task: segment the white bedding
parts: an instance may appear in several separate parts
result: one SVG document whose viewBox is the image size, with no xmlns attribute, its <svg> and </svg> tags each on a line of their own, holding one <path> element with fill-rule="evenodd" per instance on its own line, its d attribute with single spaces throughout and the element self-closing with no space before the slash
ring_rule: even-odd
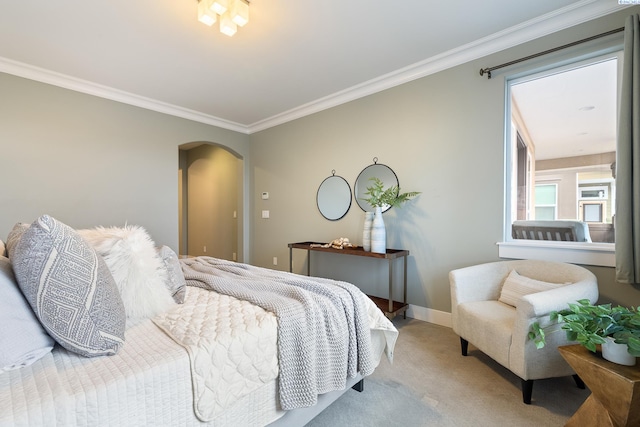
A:
<svg viewBox="0 0 640 427">
<path fill-rule="evenodd" d="M 126 344 L 117 355 L 94 358 L 85 358 L 57 346 L 53 352 L 28 367 L 0 375 L 0 426 L 27 426 L 152 425 L 180 425 L 187 419 L 194 418 L 191 405 L 183 404 L 191 401 L 191 385 L 189 375 L 189 362 L 181 348 L 177 346 L 150 321 L 144 321 L 127 329 L 126 333 Z M 169 398 L 171 403 L 183 403 L 178 405 L 166 404 Z"/>
<path fill-rule="evenodd" d="M 166 313 L 152 320 L 189 353 L 191 364 L 196 416 L 203 421 L 210 421 L 219 416 L 241 398 L 276 379 L 278 375 L 277 337 L 277 320 L 274 314 L 248 302 L 198 288 L 188 287 L 189 291 L 184 304 L 178 306 Z"/>
<path fill-rule="evenodd" d="M 194 414 L 194 395 L 189 356 L 185 350 L 149 320 L 127 326 L 125 345 L 117 355 L 97 358 L 85 358 L 69 352 L 58 346 L 52 352 L 29 367 L 0 374 L 0 426 L 141 426 L 145 425 L 164 426 L 214 425 L 219 426 L 263 426 L 287 413 L 279 409 L 277 403 L 277 385 L 272 362 L 257 363 L 265 376 L 258 375 L 259 381 L 245 380 L 237 382 L 237 372 L 231 372 L 231 365 L 226 365 L 222 378 L 236 378 L 225 383 L 237 388 L 231 393 L 217 393 L 217 397 L 209 396 L 215 387 L 201 391 L 201 395 L 215 400 L 204 404 L 213 407 L 214 417 L 212 423 L 202 423 Z M 255 341 L 257 347 L 239 345 L 222 320 L 217 333 L 229 334 L 229 352 L 218 354 L 220 366 L 224 366 L 228 358 L 245 367 L 247 350 L 265 349 L 272 338 L 267 330 L 273 327 L 273 315 L 265 312 L 259 314 L 257 322 L 267 326 L 266 334 Z M 391 358 L 397 331 L 372 303 L 369 308 L 372 321 L 372 342 L 376 366 L 384 349 Z M 188 287 L 187 301 L 199 300 L 204 292 L 210 298 L 217 298 L 209 291 Z M 228 311 L 232 317 L 239 314 L 232 308 L 237 301 L 226 305 L 219 301 L 216 310 Z M 253 368 L 242 371 L 250 377 L 254 374 Z M 190 310 L 188 302 L 176 310 Z M 252 325 L 247 331 L 255 331 Z M 244 320 L 235 325 L 245 324 Z"/>
</svg>

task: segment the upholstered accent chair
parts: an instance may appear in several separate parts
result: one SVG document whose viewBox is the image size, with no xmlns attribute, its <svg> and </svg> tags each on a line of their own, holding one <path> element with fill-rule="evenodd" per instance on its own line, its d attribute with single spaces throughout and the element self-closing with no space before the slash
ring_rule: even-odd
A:
<svg viewBox="0 0 640 427">
<path fill-rule="evenodd" d="M 572 264 L 535 260 L 514 260 L 488 263 L 453 270 L 449 274 L 452 304 L 452 329 L 460 336 L 462 355 L 467 356 L 469 342 L 470 343 L 521 378 L 523 402 L 530 405 L 534 380 L 573 375 L 578 387 L 584 388 L 584 384 L 562 357 L 557 349 L 558 346 L 569 344 L 563 331 L 547 334 L 545 347 L 538 350 L 528 335 L 532 323 L 537 322 L 542 326 L 548 325 L 550 312 L 568 308 L 568 303 L 587 298 L 594 304 L 598 298 L 597 278 L 585 268 Z"/>
</svg>

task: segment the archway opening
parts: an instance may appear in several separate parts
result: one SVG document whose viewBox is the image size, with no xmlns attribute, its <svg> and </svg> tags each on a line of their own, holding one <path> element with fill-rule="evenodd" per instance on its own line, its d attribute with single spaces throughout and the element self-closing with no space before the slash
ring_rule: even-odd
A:
<svg viewBox="0 0 640 427">
<path fill-rule="evenodd" d="M 184 256 L 206 256 L 237 261 L 242 261 L 243 255 L 243 160 L 241 156 L 225 147 L 211 142 L 202 141 L 184 144 L 179 147 L 179 255 Z"/>
</svg>

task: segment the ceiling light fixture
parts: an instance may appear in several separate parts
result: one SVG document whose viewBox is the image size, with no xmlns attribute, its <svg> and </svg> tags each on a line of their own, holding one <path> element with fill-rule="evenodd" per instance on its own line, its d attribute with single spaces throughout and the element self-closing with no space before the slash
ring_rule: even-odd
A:
<svg viewBox="0 0 640 427">
<path fill-rule="evenodd" d="M 224 35 L 233 36 L 236 32 L 238 26 L 242 27 L 249 21 L 249 2 L 246 0 L 198 0 L 198 20 L 206 25 L 211 26 L 220 18 L 220 30 Z"/>
</svg>

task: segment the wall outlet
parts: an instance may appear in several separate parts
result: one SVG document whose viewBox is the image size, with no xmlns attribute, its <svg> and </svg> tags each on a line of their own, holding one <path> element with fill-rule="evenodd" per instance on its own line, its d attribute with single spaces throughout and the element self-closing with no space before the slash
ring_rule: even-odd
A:
<svg viewBox="0 0 640 427">
<path fill-rule="evenodd" d="M 268 219 L 270 217 L 270 213 L 269 210 L 262 210 L 262 218 L 264 219 Z"/>
<path fill-rule="evenodd" d="M 278 261 L 277 257 L 273 257 L 273 264 L 275 267 L 278 263 Z"/>
<path fill-rule="evenodd" d="M 203 252 L 206 253 L 207 252 L 207 248 L 205 245 L 203 248 Z"/>
<path fill-rule="evenodd" d="M 232 254 L 232 259 L 233 261 L 237 261 L 237 255 L 234 251 Z"/>
<path fill-rule="evenodd" d="M 237 218 L 237 212 L 235 209 L 233 212 L 233 217 L 234 219 Z"/>
</svg>

